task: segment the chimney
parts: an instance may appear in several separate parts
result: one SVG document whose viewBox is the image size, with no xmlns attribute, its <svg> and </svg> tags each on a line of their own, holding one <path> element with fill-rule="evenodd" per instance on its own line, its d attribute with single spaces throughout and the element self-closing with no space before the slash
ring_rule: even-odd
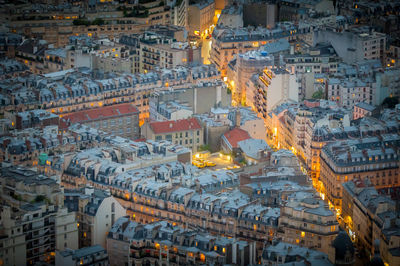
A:
<svg viewBox="0 0 400 266">
<path fill-rule="evenodd" d="M 236 127 L 240 127 L 241 123 L 240 110 L 241 109 L 237 108 L 235 114 L 235 125 Z"/>
</svg>

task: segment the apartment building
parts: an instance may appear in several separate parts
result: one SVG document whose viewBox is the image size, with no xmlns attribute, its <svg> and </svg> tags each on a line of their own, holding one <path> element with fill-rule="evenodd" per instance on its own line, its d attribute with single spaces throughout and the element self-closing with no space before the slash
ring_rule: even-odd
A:
<svg viewBox="0 0 400 266">
<path fill-rule="evenodd" d="M 0 60 L 0 80 L 3 80 L 19 76 L 29 72 L 29 68 L 24 64 L 16 60 L 10 59 L 2 59 L 4 60 Z M 8 104 L 2 98 L 1 105 Z"/>
<path fill-rule="evenodd" d="M 270 244 L 266 245 L 263 251 L 262 259 L 261 261 L 262 265 L 281 264 L 300 263 L 309 264 L 313 265 L 314 264 L 328 265 L 326 266 L 334 265 L 329 260 L 328 255 L 322 252 L 316 250 L 301 246 L 289 243 L 283 241 L 275 240 Z"/>
<path fill-rule="evenodd" d="M 9 135 L 4 137 L 0 141 L 0 161 L 22 166 L 37 166 L 49 164 L 51 167 L 51 162 L 46 162 L 46 159 L 40 160 L 41 156 L 52 154 L 59 154 L 76 151 L 81 148 L 85 148 L 92 145 L 88 139 L 87 134 L 85 135 L 76 134 L 70 131 L 59 131 L 57 125 L 53 125 L 42 128 L 27 128 L 23 130 L 12 130 Z"/>
<path fill-rule="evenodd" d="M 58 115 L 53 114 L 44 110 L 33 110 L 24 112 L 20 112 L 15 115 L 15 128 L 18 129 L 23 129 L 37 127 L 43 128 L 44 127 L 54 125 L 58 125 L 59 121 L 59 119 Z"/>
<path fill-rule="evenodd" d="M 79 248 L 100 245 L 104 248 L 106 248 L 106 235 L 114 223 L 121 217 L 126 215 L 126 211 L 116 199 L 110 195 L 109 191 L 104 191 L 96 190 L 91 187 L 85 187 L 84 189 L 78 190 L 66 190 L 64 194 L 64 203 L 68 210 L 76 212 L 79 232 Z"/>
<path fill-rule="evenodd" d="M 289 197 L 288 203 L 281 207 L 281 214 L 279 224 L 283 231 L 282 236 L 284 241 L 287 242 L 310 248 L 314 248 L 317 250 L 328 254 L 330 250 L 330 244 L 336 237 L 339 231 L 339 224 L 336 219 L 336 214 L 330 210 L 328 206 L 321 199 L 311 198 L 298 199 Z"/>
<path fill-rule="evenodd" d="M 384 195 L 380 195 L 368 178 L 363 180 L 357 178 L 343 184 L 343 195 L 341 208 L 342 210 L 342 216 L 346 225 L 346 230 L 356 245 L 360 248 L 365 249 L 371 257 L 373 254 L 375 241 L 379 238 L 375 231 L 374 225 L 375 221 L 380 214 L 397 211 L 396 210 L 395 202 L 390 199 L 390 197 Z"/>
<path fill-rule="evenodd" d="M 99 245 L 94 245 L 96 246 L 87 247 L 75 250 L 70 249 L 62 251 L 56 251 L 55 264 L 62 266 L 68 266 L 72 265 L 76 266 L 81 265 L 87 265 L 106 266 L 110 265 L 108 256 L 107 252 L 104 248 Z"/>
<path fill-rule="evenodd" d="M 248 132 L 240 128 L 237 127 L 223 134 L 221 138 L 221 148 L 225 153 L 232 154 L 230 155 L 235 154 L 239 151 L 239 147 L 238 143 L 245 140 L 251 139 L 251 138 L 248 133 Z"/>
<path fill-rule="evenodd" d="M 189 25 L 189 14 L 188 16 L 189 1 L 187 0 L 183 0 L 181 1 L 176 1 L 175 5 L 171 9 L 171 24 L 184 27 L 184 28 L 188 29 Z"/>
<path fill-rule="evenodd" d="M 133 104 L 127 103 L 118 104 L 107 106 L 102 106 L 88 110 L 84 110 L 62 115 L 60 122 L 60 130 L 74 124 L 85 124 L 89 126 L 111 134 L 131 139 L 137 139 L 140 137 L 139 118 L 139 111 Z"/>
<path fill-rule="evenodd" d="M 155 96 L 150 99 L 150 120 L 160 121 L 177 120 L 186 119 L 192 117 L 193 113 L 191 106 L 186 102 L 181 102 L 177 100 L 173 101 L 162 102 L 158 102 L 158 100 Z"/>
<path fill-rule="evenodd" d="M 213 19 L 215 14 L 215 2 L 210 0 L 201 0 L 189 5 L 188 10 L 188 28 L 190 36 L 206 36 L 212 32 Z"/>
<path fill-rule="evenodd" d="M 336 101 L 338 105 L 349 109 L 353 109 L 355 105 L 359 103 L 364 102 L 368 104 L 373 104 L 374 100 L 374 94 L 373 89 L 371 85 L 359 79 L 339 79 L 331 78 L 328 82 L 327 94 L 329 100 Z"/>
<path fill-rule="evenodd" d="M 203 129 L 199 122 L 196 118 L 188 118 L 174 121 L 150 122 L 144 124 L 142 132 L 146 139 L 157 140 L 155 141 L 167 140 L 175 144 L 181 145 L 190 149 L 194 152 L 198 151 L 203 144 L 204 146 Z"/>
<path fill-rule="evenodd" d="M 324 147 L 321 152 L 321 171 L 320 175 L 323 186 L 322 190 L 326 197 L 338 212 L 341 213 L 343 193 L 342 183 L 350 181 L 356 178 L 362 179 L 369 178 L 373 186 L 377 188 L 382 188 L 399 186 L 399 165 L 398 154 L 399 136 L 396 134 L 381 134 L 380 138 L 376 137 L 367 137 L 357 140 L 349 140 L 329 144 Z"/>
<path fill-rule="evenodd" d="M 237 265 L 248 265 L 256 261 L 254 242 L 241 241 L 237 239 L 217 236 L 213 236 L 210 234 L 177 226 L 164 221 L 160 221 L 147 224 L 143 224 L 131 221 L 128 216 L 120 218 L 112 228 L 108 234 L 107 242 L 111 265 L 119 265 L 129 263 L 136 265 L 150 263 L 154 263 L 158 264 L 167 263 L 171 265 L 192 264 L 224 264 L 229 263 Z"/>
<path fill-rule="evenodd" d="M 71 69 L 53 73 L 40 77 L 41 81 L 37 82 L 27 82 L 27 77 L 15 80 L 8 79 L 0 82 L 1 94 L 4 104 L 0 106 L 0 111 L 23 111 L 33 109 L 40 109 L 49 110 L 54 113 L 59 114 L 88 109 L 128 102 L 134 104 L 140 112 L 139 118 L 141 123 L 149 117 L 148 99 L 151 92 L 165 90 L 171 88 L 189 88 L 192 93 L 191 97 L 192 101 L 196 99 L 193 95 L 200 91 L 217 103 L 223 100 L 228 97 L 222 82 L 215 79 L 219 74 L 214 65 L 199 65 L 201 66 L 182 67 L 143 74 L 124 74 L 115 76 L 115 74 L 106 74 L 96 77 L 94 73 L 85 69 Z M 31 76 L 28 80 L 37 80 L 40 76 Z M 202 105 L 194 105 L 195 110 L 201 109 Z M 14 84 L 14 89 L 10 91 L 10 81 Z M 214 90 L 214 94 L 209 94 L 210 90 Z"/>
<path fill-rule="evenodd" d="M 376 107 L 372 105 L 368 104 L 364 102 L 360 102 L 354 106 L 353 113 L 353 118 L 354 120 L 362 118 L 366 116 L 370 116 L 377 115 L 378 111 L 379 113 L 379 108 Z"/>
<path fill-rule="evenodd" d="M 296 75 L 285 70 L 287 69 L 266 67 L 258 77 L 258 79 L 251 79 L 248 83 L 248 87 L 246 87 L 246 96 L 245 94 L 246 103 L 262 117 L 266 120 L 268 113 L 276 106 L 286 101 L 293 101 L 297 102 L 299 98 L 299 91 L 300 93 L 299 84 Z"/>
<path fill-rule="evenodd" d="M 61 189 L 55 180 L 45 177 L 27 169 L 11 167 L 3 164 L 1 174 L 1 197 L 4 203 L 1 214 L 2 222 L 0 254 L 5 265 L 20 265 L 40 263 L 54 263 L 55 250 L 63 250 L 67 248 L 77 248 L 78 240 L 78 230 L 74 212 L 69 212 L 63 206 Z"/>
<path fill-rule="evenodd" d="M 238 54 L 236 58 L 229 62 L 227 70 L 227 74 L 226 81 L 229 87 L 232 91 L 233 99 L 234 100 L 233 104 L 248 103 L 246 97 L 246 83 L 254 74 L 258 74 L 266 67 L 280 66 L 280 55 L 289 51 L 290 45 L 286 39 L 280 39 L 280 40 L 263 45 L 260 49 Z"/>
<path fill-rule="evenodd" d="M 349 30 L 343 31 L 336 31 L 329 28 L 315 32 L 314 39 L 315 43 L 322 42 L 330 42 L 338 55 L 347 63 L 352 63 L 364 60 L 377 59 L 384 63 L 385 63 L 386 49 L 386 34 L 374 31 L 370 28 L 366 27 L 354 27 Z"/>
<path fill-rule="evenodd" d="M 15 52 L 15 59 L 22 63 L 24 63 L 33 73 L 40 74 L 44 73 L 44 57 L 45 59 L 44 53 L 48 46 L 47 42 L 43 40 L 30 39 L 26 39 L 16 47 Z"/>
<path fill-rule="evenodd" d="M 285 22 L 276 25 L 275 29 L 257 28 L 251 28 L 253 27 L 233 29 L 221 26 L 216 27 L 213 32 L 213 40 L 210 53 L 210 61 L 215 64 L 220 71 L 223 77 L 227 76 L 228 63 L 233 59 L 235 55 L 244 53 L 251 50 L 257 50 L 259 47 L 268 43 L 282 39 L 291 40 L 295 40 L 298 35 L 310 34 L 310 26 L 306 24 L 301 23 L 297 26 L 289 22 Z"/>
<path fill-rule="evenodd" d="M 187 65 L 193 58 L 193 51 L 187 42 L 176 42 L 171 38 L 148 32 L 146 32 L 140 39 L 140 49 L 139 53 L 140 63 L 140 73 L 146 73 L 149 71 L 154 70 L 156 66 L 162 68 L 166 68 L 170 69 L 178 66 L 179 65 Z"/>
</svg>

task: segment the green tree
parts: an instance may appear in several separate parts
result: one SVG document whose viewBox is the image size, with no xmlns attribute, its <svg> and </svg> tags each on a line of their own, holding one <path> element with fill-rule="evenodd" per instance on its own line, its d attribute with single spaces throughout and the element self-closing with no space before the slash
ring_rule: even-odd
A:
<svg viewBox="0 0 400 266">
<path fill-rule="evenodd" d="M 312 96 L 313 99 L 324 99 L 324 92 L 321 90 L 317 90 L 319 91 L 314 92 Z"/>
<path fill-rule="evenodd" d="M 97 18 L 93 20 L 91 24 L 94 25 L 104 25 L 105 23 L 104 19 L 100 18 Z"/>
<path fill-rule="evenodd" d="M 206 144 L 207 145 L 202 145 L 199 147 L 199 151 L 210 151 L 211 149 L 210 150 L 210 145 Z"/>
</svg>

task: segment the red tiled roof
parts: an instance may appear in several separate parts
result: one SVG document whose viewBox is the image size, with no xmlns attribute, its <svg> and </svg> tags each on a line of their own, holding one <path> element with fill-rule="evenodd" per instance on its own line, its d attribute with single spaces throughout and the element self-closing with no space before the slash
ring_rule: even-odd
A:
<svg viewBox="0 0 400 266">
<path fill-rule="evenodd" d="M 151 121 L 149 125 L 152 130 L 155 134 L 159 134 L 173 132 L 185 131 L 201 129 L 201 126 L 196 118 L 188 118 L 190 119 L 185 119 L 173 121 L 152 122 Z"/>
<path fill-rule="evenodd" d="M 225 133 L 224 136 L 228 142 L 229 142 L 233 149 L 238 147 L 238 145 L 237 143 L 243 140 L 249 139 L 251 138 L 248 133 L 248 132 L 239 128 L 234 128 L 234 129 Z"/>
<path fill-rule="evenodd" d="M 69 114 L 63 115 L 61 120 L 64 120 L 65 123 L 69 121 L 71 125 L 72 124 L 81 122 L 90 121 L 103 118 L 108 118 L 115 117 L 132 113 L 137 113 L 138 109 L 133 105 L 129 103 L 123 103 L 125 104 L 120 104 L 108 106 L 85 110 L 74 112 Z"/>
</svg>

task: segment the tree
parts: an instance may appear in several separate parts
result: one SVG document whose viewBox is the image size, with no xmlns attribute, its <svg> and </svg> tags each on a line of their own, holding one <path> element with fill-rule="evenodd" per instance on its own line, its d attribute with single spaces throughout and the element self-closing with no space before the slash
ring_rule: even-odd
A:
<svg viewBox="0 0 400 266">
<path fill-rule="evenodd" d="M 324 92 L 321 90 L 317 90 L 319 91 L 314 92 L 312 96 L 313 99 L 324 99 Z"/>
<path fill-rule="evenodd" d="M 73 25 L 77 26 L 82 25 L 89 26 L 90 24 L 90 22 L 88 20 L 84 19 L 76 19 L 73 21 Z"/>
<path fill-rule="evenodd" d="M 97 18 L 93 20 L 91 24 L 94 25 L 104 25 L 105 23 L 104 19 L 100 18 Z"/>
<path fill-rule="evenodd" d="M 203 145 L 199 147 L 199 151 L 210 151 L 211 149 L 210 150 L 210 145 L 206 144 L 207 145 Z"/>
<path fill-rule="evenodd" d="M 392 109 L 395 108 L 396 105 L 399 104 L 399 99 L 395 97 L 386 97 L 382 103 L 382 107 L 388 108 Z"/>
</svg>

